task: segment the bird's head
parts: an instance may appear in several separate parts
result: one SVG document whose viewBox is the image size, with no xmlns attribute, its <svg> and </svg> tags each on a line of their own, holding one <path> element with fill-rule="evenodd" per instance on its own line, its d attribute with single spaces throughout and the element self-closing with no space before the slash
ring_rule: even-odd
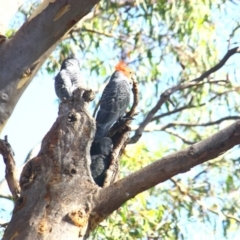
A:
<svg viewBox="0 0 240 240">
<path fill-rule="evenodd" d="M 73 67 L 78 68 L 80 68 L 80 63 L 78 59 L 73 57 L 68 57 L 70 58 L 67 58 L 63 61 L 61 66 L 61 70 L 64 69 Z"/>
<path fill-rule="evenodd" d="M 116 70 L 121 72 L 130 79 L 132 79 L 133 81 L 134 74 L 132 70 L 122 61 L 120 61 L 115 67 Z"/>
</svg>

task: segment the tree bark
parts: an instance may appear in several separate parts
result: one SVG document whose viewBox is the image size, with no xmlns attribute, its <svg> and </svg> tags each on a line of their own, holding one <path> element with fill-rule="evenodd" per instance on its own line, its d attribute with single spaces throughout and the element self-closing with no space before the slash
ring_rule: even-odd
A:
<svg viewBox="0 0 240 240">
<path fill-rule="evenodd" d="M 39 69 L 47 58 L 55 48 L 65 34 L 82 18 L 91 11 L 94 6 L 100 0 L 84 0 L 80 1 L 76 0 L 71 0 L 67 1 L 61 0 L 49 1 L 49 3 L 45 9 L 40 6 L 39 9 L 38 14 L 32 18 L 27 20 L 14 36 L 10 39 L 0 43 L 0 126 L 0 131 L 2 130 L 8 119 L 13 111 L 16 104 L 27 87 Z M 45 0 L 43 4 L 47 2 Z"/>
<path fill-rule="evenodd" d="M 96 200 L 93 212 L 97 212 L 101 216 L 105 218 L 124 203 L 138 194 L 154 186 L 171 178 L 176 175 L 189 171 L 196 166 L 219 156 L 240 143 L 240 120 L 230 125 L 230 126 L 207 138 L 185 149 L 169 155 L 158 160 L 146 167 L 105 188 L 101 190 Z"/>
<path fill-rule="evenodd" d="M 129 131 L 128 127 L 124 128 L 122 135 L 118 132 L 113 136 L 114 148 L 111 158 L 112 164 L 105 180 L 104 189 L 99 187 L 92 180 L 90 169 L 90 149 L 95 133 L 95 122 L 86 109 L 90 91 L 82 93 L 82 89 L 78 89 L 70 100 L 61 103 L 58 118 L 44 138 L 38 156 L 28 162 L 24 168 L 20 178 L 21 192 L 14 209 L 12 218 L 4 234 L 3 239 L 27 239 L 86 239 L 92 230 L 125 202 L 136 195 L 180 173 L 188 171 L 193 167 L 218 156 L 240 143 L 240 120 L 206 139 L 186 149 L 172 154 L 161 159 L 117 182 L 106 181 L 106 179 L 115 179 L 118 167 L 113 171 L 128 141 Z"/>
<path fill-rule="evenodd" d="M 61 103 L 58 118 L 50 130 L 43 139 L 41 149 L 38 156 L 28 162 L 24 168 L 20 178 L 21 193 L 20 197 L 15 206 L 11 221 L 5 232 L 3 239 L 59 239 L 79 239 L 79 236 L 85 235 L 87 227 L 88 219 L 91 209 L 91 195 L 97 195 L 99 188 L 95 185 L 90 172 L 90 149 L 95 133 L 95 121 L 90 115 L 86 109 L 87 104 L 81 96 L 82 92 L 79 89 L 74 95 L 72 100 Z"/>
</svg>

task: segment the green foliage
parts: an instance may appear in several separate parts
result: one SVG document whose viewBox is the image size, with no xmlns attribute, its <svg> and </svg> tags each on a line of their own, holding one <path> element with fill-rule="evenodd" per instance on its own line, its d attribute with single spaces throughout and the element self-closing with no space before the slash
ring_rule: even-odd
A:
<svg viewBox="0 0 240 240">
<path fill-rule="evenodd" d="M 218 1 L 155 1 L 150 0 L 137 2 L 125 1 L 103 1 L 95 8 L 96 16 L 83 23 L 82 31 L 73 28 L 72 35 L 80 43 L 81 53 L 86 63 L 83 67 L 93 76 L 100 77 L 108 76 L 112 73 L 114 64 L 121 58 L 128 62 L 130 66 L 135 70 L 140 90 L 140 113 L 136 118 L 135 124 L 140 123 L 149 110 L 155 105 L 161 93 L 168 88 L 183 82 L 189 81 L 199 76 L 205 71 L 214 66 L 227 51 L 227 44 L 219 46 L 215 43 L 226 41 L 231 33 L 232 28 L 224 35 L 218 34 L 219 28 L 218 20 L 230 17 L 222 11 L 229 4 Z M 202 238 L 208 236 L 210 230 L 212 237 L 229 237 L 237 228 L 239 223 L 237 213 L 240 202 L 228 195 L 239 187 L 238 180 L 233 181 L 238 171 L 231 157 L 225 157 L 197 167 L 188 174 L 183 175 L 140 194 L 128 202 L 101 224 L 92 235 L 92 239 L 185 239 L 198 234 L 198 229 L 202 228 Z M 150 144 L 138 144 L 127 151 L 121 162 L 121 178 L 149 164 L 158 158 L 187 146 L 189 141 L 193 143 L 201 140 L 222 128 L 224 123 L 203 125 L 227 116 L 238 115 L 239 108 L 237 102 L 239 98 L 237 82 L 233 74 L 230 81 L 228 76 L 229 68 L 223 68 L 199 85 L 179 91 L 171 96 L 171 101 L 164 104 L 157 114 L 167 113 L 185 106 L 185 110 L 157 119 L 152 124 L 154 129 L 170 123 L 176 123 L 171 129 L 175 134 L 161 132 L 146 134 L 144 140 L 155 137 L 155 150 L 161 143 L 161 150 L 154 154 Z M 200 124 L 199 126 L 177 125 L 180 123 Z M 232 26 L 237 26 L 237 20 Z"/>
<path fill-rule="evenodd" d="M 141 238 L 145 236 L 153 237 L 157 237 L 159 236 L 164 237 L 167 226 L 161 223 L 164 215 L 164 205 L 155 204 L 152 201 L 154 198 L 150 190 L 140 194 L 136 196 L 125 204 L 119 209 L 100 225 L 97 229 L 92 235 L 92 239 L 137 239 Z M 128 147 L 121 162 L 121 178 L 130 173 L 140 169 L 145 166 L 152 162 L 153 154 L 147 150 L 143 144 L 138 144 L 134 147 Z M 156 207 L 152 210 L 152 206 Z"/>
<path fill-rule="evenodd" d="M 240 204 L 237 192 L 239 185 L 237 180 L 237 176 L 233 177 L 229 175 L 229 171 L 235 170 L 231 174 L 239 173 L 239 159 L 234 161 L 223 157 L 193 169 L 188 175 L 176 177 L 147 191 L 136 196 L 123 205 L 106 220 L 102 222 L 92 234 L 90 239 L 189 239 L 189 233 L 198 236 L 198 233 L 204 239 L 209 239 L 209 232 L 213 231 L 214 225 L 216 233 L 210 235 L 221 238 L 221 227 L 223 231 L 222 235 L 229 239 L 228 237 L 231 232 L 237 231 L 240 219 L 234 216 L 238 211 Z M 161 152 L 149 152 L 144 144 L 136 144 L 136 146 L 128 147 L 121 162 L 121 178 L 134 172 L 149 164 L 154 160 L 160 158 L 164 155 L 165 150 L 161 148 Z M 201 235 L 196 229 L 201 229 Z M 235 196 L 229 197 L 230 192 Z M 238 166 L 236 168 L 236 162 L 238 162 Z M 218 166 L 221 162 L 221 168 Z"/>
<path fill-rule="evenodd" d="M 89 76 L 89 84 L 92 88 L 101 90 L 101 86 L 114 71 L 114 65 L 121 59 L 125 60 L 135 72 L 139 85 L 140 95 L 139 114 L 134 122 L 135 126 L 139 124 L 150 110 L 154 107 L 160 96 L 165 90 L 176 85 L 190 81 L 218 63 L 228 50 L 234 46 L 233 41 L 239 41 L 239 3 L 235 1 L 207 0 L 194 1 L 186 0 L 149 0 L 129 1 L 107 0 L 99 3 L 85 21 L 77 24 L 64 39 L 48 60 L 45 68 L 50 74 L 57 71 L 63 59 L 71 54 L 77 55 L 82 61 L 82 71 L 85 76 Z M 240 217 L 239 212 L 240 203 L 238 195 L 240 171 L 239 149 L 235 148 L 230 153 L 195 168 L 186 174 L 182 174 L 139 195 L 124 204 L 97 228 L 90 237 L 94 239 L 198 239 L 220 239 L 225 237 L 229 239 L 239 232 Z M 220 121 L 214 124 L 218 119 L 239 115 L 239 60 L 235 56 L 228 61 L 226 66 L 213 74 L 202 82 L 193 87 L 175 92 L 156 114 L 161 116 L 150 123 L 152 131 L 143 135 L 142 142 L 128 148 L 121 162 L 121 178 L 133 172 L 168 154 L 186 147 L 190 144 L 199 141 L 221 129 L 231 121 Z M 32 9 L 32 5 L 28 5 L 23 12 L 27 16 Z M 15 30 L 10 30 L 7 35 L 11 36 Z M 162 128 L 170 123 L 170 127 Z"/>
</svg>

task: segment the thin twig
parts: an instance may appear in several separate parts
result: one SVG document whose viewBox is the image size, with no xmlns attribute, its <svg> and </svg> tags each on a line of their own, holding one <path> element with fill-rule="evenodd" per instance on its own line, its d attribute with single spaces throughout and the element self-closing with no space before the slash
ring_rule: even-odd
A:
<svg viewBox="0 0 240 240">
<path fill-rule="evenodd" d="M 236 120 L 240 119 L 240 116 L 229 116 L 222 118 L 215 121 L 205 122 L 207 123 L 198 123 L 180 122 L 172 122 L 165 125 L 159 126 L 160 125 L 154 126 L 149 126 L 144 129 L 144 132 L 162 131 L 166 131 L 168 128 L 177 126 L 188 127 L 209 126 L 218 124 L 224 121 L 231 120 Z M 130 127 L 134 130 L 140 128 L 137 126 L 132 126 Z"/>
<path fill-rule="evenodd" d="M 123 131 L 121 135 L 121 138 L 119 142 L 115 147 L 111 155 L 111 163 L 107 171 L 106 170 L 106 174 L 103 187 L 107 187 L 108 186 L 116 181 L 118 177 L 119 167 L 119 159 L 123 152 L 126 146 L 127 142 L 129 138 L 130 133 L 130 129 L 126 128 L 127 129 Z"/>
<path fill-rule="evenodd" d="M 217 94 L 216 95 L 209 99 L 208 102 L 210 102 L 217 98 L 222 96 L 225 95 L 230 94 L 228 93 L 236 92 L 240 91 L 240 86 L 234 86 L 236 87 L 232 87 L 232 89 L 222 92 L 214 92 L 214 91 L 213 89 L 213 93 Z"/>
<path fill-rule="evenodd" d="M 0 140 L 0 154 L 2 154 L 4 160 L 5 166 L 6 164 L 5 177 L 6 179 L 10 190 L 12 194 L 15 204 L 19 197 L 20 189 L 19 183 L 17 179 L 14 157 L 13 156 L 14 154 L 10 145 L 8 142 L 7 136 L 6 135 L 4 140 Z"/>
<path fill-rule="evenodd" d="M 118 38 L 113 35 L 106 32 L 103 32 L 88 28 L 85 27 L 80 30 L 82 31 L 86 31 L 92 33 L 94 33 L 100 35 L 106 36 L 106 37 L 118 39 Z"/>
<path fill-rule="evenodd" d="M 153 121 L 157 120 L 166 116 L 168 116 L 175 113 L 180 112 L 184 110 L 193 108 L 200 107 L 205 105 L 205 103 L 201 104 L 199 106 L 189 105 L 184 106 L 173 110 L 162 114 L 158 115 L 154 117 L 153 117 L 151 121 Z"/>
<path fill-rule="evenodd" d="M 163 131 L 166 128 L 168 128 L 172 126 L 183 126 L 187 127 L 204 126 L 208 126 L 215 125 L 227 120 L 236 120 L 240 119 L 240 117 L 238 116 L 229 116 L 227 117 L 226 117 L 219 119 L 215 121 L 211 121 L 206 123 L 195 123 L 173 122 L 163 127 Z"/>
<path fill-rule="evenodd" d="M 1 224 L 0 223 L 0 227 L 5 228 L 8 226 L 9 222 Z"/>
<path fill-rule="evenodd" d="M 199 83 L 202 81 L 212 73 L 220 69 L 233 54 L 238 53 L 240 52 L 240 48 L 236 47 L 228 51 L 221 61 L 216 65 L 212 68 L 205 72 L 199 77 L 190 81 L 185 83 L 181 83 L 170 88 L 165 91 L 161 94 L 160 98 L 157 103 L 149 112 L 146 117 L 143 121 L 139 126 L 139 127 L 135 132 L 134 137 L 133 135 L 129 141 L 130 144 L 136 143 L 140 138 L 145 128 L 153 118 L 156 113 L 161 107 L 170 97 L 173 93 L 177 92 L 177 91 L 196 86 L 198 86 L 199 85 L 195 83 Z M 206 83 L 218 83 L 218 81 L 209 81 Z M 203 84 L 205 83 L 200 83 Z"/>
<path fill-rule="evenodd" d="M 240 223 L 240 219 L 237 217 L 233 215 L 224 213 L 220 210 L 216 210 L 213 208 L 207 206 L 203 203 L 199 197 L 197 197 L 191 194 L 190 193 L 189 189 L 181 183 L 171 178 L 170 180 L 171 180 L 178 189 L 179 190 L 181 194 L 186 195 L 194 202 L 198 204 L 203 210 L 206 210 L 215 214 L 219 216 L 220 215 L 222 215 L 226 217 L 227 218 L 232 219 L 239 223 Z"/>
<path fill-rule="evenodd" d="M 185 143 L 189 145 L 191 145 L 195 143 L 194 141 L 187 140 L 187 139 L 181 136 L 177 133 L 170 130 L 166 130 L 164 131 L 180 139 Z"/>
<path fill-rule="evenodd" d="M 134 98 L 133 100 L 133 104 L 130 111 L 127 113 L 127 117 L 132 117 L 136 115 L 136 109 L 139 102 L 139 97 L 138 84 L 135 78 L 133 81 L 133 86 L 132 90 Z"/>
<path fill-rule="evenodd" d="M 201 81 L 205 78 L 209 76 L 211 74 L 215 72 L 221 68 L 227 61 L 230 57 L 236 53 L 240 53 L 240 47 L 235 47 L 235 48 L 228 50 L 228 51 L 225 55 L 220 62 L 210 69 L 202 74 L 201 76 L 190 81 L 193 81 L 197 82 Z"/>
<path fill-rule="evenodd" d="M 222 118 L 215 121 L 212 121 L 204 123 L 197 123 L 181 122 L 173 122 L 161 127 L 161 128 L 158 129 L 163 130 L 164 130 L 173 126 L 177 126 L 190 127 L 205 126 L 203 127 L 208 126 L 210 126 L 215 125 L 227 120 L 236 120 L 240 119 L 240 116 L 228 116 L 223 118 Z"/>
<path fill-rule="evenodd" d="M 232 31 L 230 35 L 229 34 L 228 45 L 228 50 L 230 48 L 231 42 L 232 39 L 235 33 L 240 27 L 240 25 L 237 25 Z"/>
</svg>

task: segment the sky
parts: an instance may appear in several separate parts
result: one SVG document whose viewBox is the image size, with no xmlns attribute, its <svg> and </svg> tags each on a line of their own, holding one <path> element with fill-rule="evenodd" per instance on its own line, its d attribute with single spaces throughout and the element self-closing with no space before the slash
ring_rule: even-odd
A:
<svg viewBox="0 0 240 240">
<path fill-rule="evenodd" d="M 43 71 L 37 74 L 19 101 L 11 117 L 0 135 L 1 140 L 6 134 L 15 154 L 15 159 L 17 166 L 21 166 L 30 150 L 39 143 L 51 127 L 56 119 L 58 112 L 58 101 L 54 91 L 54 74 L 48 74 Z M 9 220 L 10 218 L 9 212 L 12 212 L 12 205 L 8 200 L 0 199 L 0 222 L 1 223 Z M 159 145 L 152 136 L 144 138 L 148 139 L 149 145 L 155 148 L 159 148 Z M 5 167 L 0 156 L 0 181 L 4 177 Z M 200 233 L 205 226 L 200 224 L 199 233 L 199 237 L 193 239 L 203 239 Z M 191 223 L 188 228 L 190 236 L 191 234 Z M 208 236 L 214 236 L 210 232 Z M 238 239 L 234 235 L 232 239 Z M 184 226 L 185 222 L 179 224 Z M 9 192 L 6 186 L 5 191 Z M 193 224 L 196 219 L 193 218 Z M 208 231 L 205 228 L 203 232 Z M 227 32 L 227 29 L 226 29 L 222 30 Z M 218 224 L 221 224 L 220 219 Z M 239 59 L 238 57 L 233 59 Z M 2 208 L 5 211 L 1 211 Z"/>
</svg>

